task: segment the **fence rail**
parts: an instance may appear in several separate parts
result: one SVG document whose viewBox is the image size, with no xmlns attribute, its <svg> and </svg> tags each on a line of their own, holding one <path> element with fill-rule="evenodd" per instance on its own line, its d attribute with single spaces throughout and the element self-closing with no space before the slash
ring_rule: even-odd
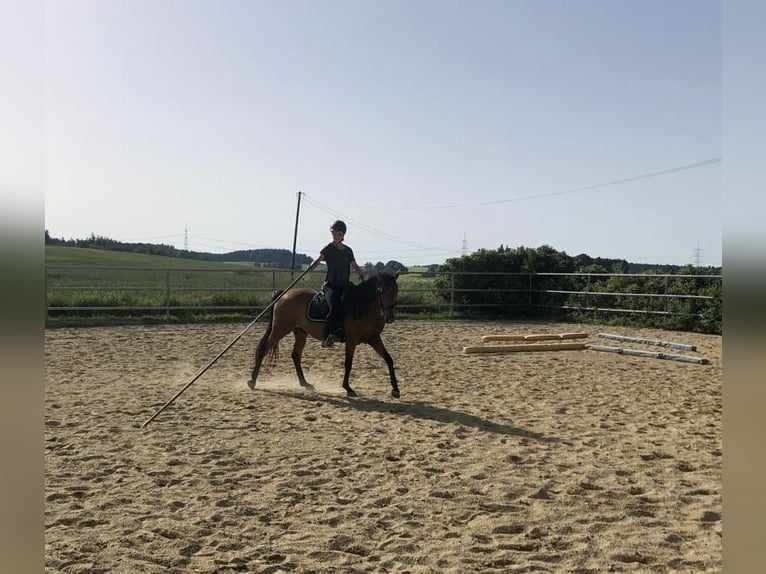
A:
<svg viewBox="0 0 766 574">
<path fill-rule="evenodd" d="M 682 275 L 599 273 L 422 272 L 402 274 L 399 279 L 400 293 L 397 309 L 405 313 L 441 313 L 451 317 L 474 313 L 495 313 L 502 316 L 545 310 L 563 313 L 659 316 L 700 315 L 720 312 L 722 275 Z M 244 312 L 258 313 L 267 306 L 274 291 L 291 283 L 294 273 L 289 270 L 273 270 L 234 265 L 229 269 L 138 267 L 71 265 L 45 265 L 46 314 L 48 318 L 85 313 L 149 313 L 170 315 L 177 312 Z M 320 288 L 324 277 L 320 270 L 306 275 L 298 287 Z M 700 294 L 697 283 L 717 285 L 714 295 Z M 603 288 L 611 281 L 612 290 Z"/>
</svg>

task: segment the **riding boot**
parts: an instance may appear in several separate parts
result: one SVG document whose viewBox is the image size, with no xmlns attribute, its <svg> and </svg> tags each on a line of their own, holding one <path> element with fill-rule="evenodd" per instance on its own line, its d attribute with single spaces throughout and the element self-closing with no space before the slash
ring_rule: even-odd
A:
<svg viewBox="0 0 766 574">
<path fill-rule="evenodd" d="M 322 343 L 321 344 L 322 348 L 331 348 L 334 346 L 333 335 L 333 330 L 325 326 Z"/>
</svg>

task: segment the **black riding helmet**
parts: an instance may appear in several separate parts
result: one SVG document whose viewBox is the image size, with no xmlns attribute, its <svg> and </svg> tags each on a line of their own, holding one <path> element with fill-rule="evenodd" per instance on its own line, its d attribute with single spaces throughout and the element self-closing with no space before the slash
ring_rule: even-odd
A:
<svg viewBox="0 0 766 574">
<path fill-rule="evenodd" d="M 339 231 L 345 234 L 347 230 L 346 224 L 341 220 L 336 220 L 332 225 L 330 229 L 334 231 Z"/>
</svg>

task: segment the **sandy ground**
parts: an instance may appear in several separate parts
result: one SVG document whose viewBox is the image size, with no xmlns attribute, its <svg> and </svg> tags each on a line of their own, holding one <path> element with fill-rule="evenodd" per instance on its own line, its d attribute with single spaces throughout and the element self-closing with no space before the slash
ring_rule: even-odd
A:
<svg viewBox="0 0 766 574">
<path fill-rule="evenodd" d="M 722 565 L 722 390 L 721 337 L 645 329 L 501 322 L 397 321 L 382 334 L 397 367 L 402 399 L 391 399 L 386 364 L 367 346 L 357 352 L 351 383 L 360 396 L 351 400 L 342 394 L 343 346 L 329 350 L 310 340 L 303 365 L 317 392 L 301 391 L 290 360 L 291 336 L 282 343 L 279 361 L 264 366 L 255 392 L 247 388 L 253 350 L 265 327 L 257 323 L 224 356 L 145 429 L 139 427 L 245 328 L 245 324 L 64 329 L 46 331 L 45 443 L 46 447 L 46 572 L 97 573 L 240 572 L 720 572 Z M 612 333 L 698 345 L 695 355 L 711 360 L 708 366 L 590 351 L 466 355 L 460 350 L 485 334 L 556 333 L 573 331 Z M 640 345 L 609 342 L 591 336 L 586 342 L 659 350 Z"/>
</svg>

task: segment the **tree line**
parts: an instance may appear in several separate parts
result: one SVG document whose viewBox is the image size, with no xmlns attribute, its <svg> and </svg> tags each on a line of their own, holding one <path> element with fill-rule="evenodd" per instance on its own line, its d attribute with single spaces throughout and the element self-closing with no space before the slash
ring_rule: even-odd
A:
<svg viewBox="0 0 766 574">
<path fill-rule="evenodd" d="M 450 259 L 441 264 L 428 265 L 420 275 L 433 287 L 435 297 L 451 307 L 462 308 L 461 316 L 481 315 L 525 319 L 559 319 L 655 327 L 720 334 L 722 330 L 722 267 L 633 264 L 623 259 L 607 259 L 583 254 L 572 256 L 546 245 L 535 248 L 522 246 L 514 248 L 501 245 L 495 250 L 481 249 L 469 255 Z M 51 237 L 46 229 L 45 244 L 121 251 L 211 261 L 242 261 L 265 267 L 290 270 L 293 252 L 285 249 L 242 250 L 221 254 L 180 250 L 171 245 L 140 243 L 125 243 L 92 234 L 89 238 L 64 240 Z M 386 272 L 408 273 L 407 267 L 395 260 L 363 264 L 370 275 Z M 313 259 L 305 254 L 295 254 L 296 268 L 310 264 Z"/>
<path fill-rule="evenodd" d="M 595 319 L 605 322 L 613 321 L 617 310 L 622 324 L 640 325 L 682 330 L 721 333 L 722 319 L 722 283 L 720 276 L 723 268 L 664 265 L 636 265 L 621 259 L 594 258 L 584 254 L 570 256 L 549 246 L 508 248 L 501 245 L 497 250 L 482 249 L 470 255 L 447 260 L 439 270 L 453 275 L 438 274 L 436 281 L 442 298 L 454 298 L 453 303 L 485 307 L 488 313 L 516 318 L 566 318 L 587 321 Z M 547 273 L 564 273 L 572 275 L 537 275 Z M 679 295 L 672 298 L 665 295 Z"/>
<path fill-rule="evenodd" d="M 191 260 L 249 262 L 255 265 L 285 269 L 290 269 L 292 264 L 292 251 L 285 249 L 262 249 L 240 250 L 219 254 L 178 249 L 171 245 L 164 244 L 120 242 L 109 238 L 92 234 L 87 239 L 61 239 L 50 236 L 49 231 L 45 229 L 45 244 L 84 248 L 98 249 L 182 258 Z M 308 255 L 295 253 L 295 267 L 310 264 L 312 260 Z"/>
<path fill-rule="evenodd" d="M 238 250 L 225 253 L 216 253 L 200 252 L 178 249 L 171 245 L 163 244 L 119 242 L 110 238 L 91 234 L 87 239 L 63 239 L 52 237 L 46 228 L 45 233 L 45 245 L 55 245 L 108 250 L 174 257 L 196 260 L 228 262 L 249 262 L 255 265 L 272 268 L 283 269 L 290 269 L 292 264 L 292 251 L 284 249 L 276 249 L 268 248 L 260 249 Z M 382 272 L 396 272 L 407 273 L 407 267 L 394 259 L 384 263 L 380 261 L 376 263 L 367 262 L 363 266 L 370 275 Z M 299 269 L 304 265 L 309 265 L 313 259 L 309 255 L 295 253 L 295 268 Z"/>
</svg>

